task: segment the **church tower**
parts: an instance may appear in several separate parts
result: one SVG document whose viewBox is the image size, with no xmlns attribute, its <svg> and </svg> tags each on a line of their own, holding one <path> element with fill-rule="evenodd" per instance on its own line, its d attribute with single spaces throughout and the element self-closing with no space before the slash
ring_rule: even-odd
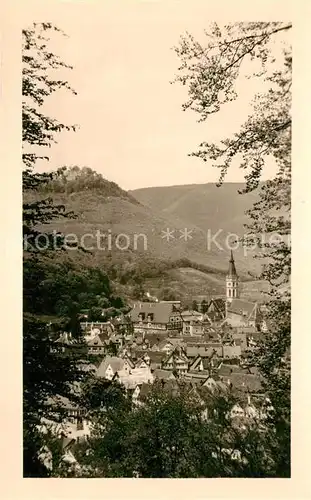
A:
<svg viewBox="0 0 311 500">
<path fill-rule="evenodd" d="M 226 297 L 227 301 L 232 302 L 232 300 L 239 297 L 238 274 L 237 276 L 232 250 L 231 251 L 231 257 L 229 263 L 229 268 L 228 273 L 226 277 Z"/>
</svg>

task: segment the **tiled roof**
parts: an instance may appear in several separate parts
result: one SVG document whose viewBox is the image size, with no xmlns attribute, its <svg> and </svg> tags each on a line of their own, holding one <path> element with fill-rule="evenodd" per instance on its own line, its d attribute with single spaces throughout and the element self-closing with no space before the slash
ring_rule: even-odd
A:
<svg viewBox="0 0 311 500">
<path fill-rule="evenodd" d="M 163 339 L 158 345 L 159 349 L 161 349 L 167 345 L 168 344 L 170 344 L 172 348 L 174 347 L 173 343 L 167 338 L 168 339 Z"/>
<path fill-rule="evenodd" d="M 134 304 L 133 308 L 129 314 L 133 322 L 136 323 L 140 321 L 139 315 L 144 312 L 146 316 L 144 322 L 149 322 L 147 319 L 148 314 L 153 314 L 154 316 L 153 320 L 149 323 L 160 323 L 165 324 L 169 322 L 170 317 L 173 312 L 173 304 L 169 303 L 161 302 L 156 303 L 154 302 L 142 302 Z"/>
<path fill-rule="evenodd" d="M 223 363 L 219 366 L 218 370 L 218 374 L 221 376 L 229 376 L 233 373 L 243 373 L 244 370 L 243 369 L 241 366 L 237 365 L 227 364 Z"/>
<path fill-rule="evenodd" d="M 232 373 L 229 377 L 231 383 L 233 388 L 240 391 L 245 392 L 260 392 L 262 388 L 262 384 L 260 376 L 254 374 Z"/>
<path fill-rule="evenodd" d="M 181 335 L 177 337 L 168 338 L 175 346 L 178 345 L 185 345 L 189 343 L 190 342 L 195 342 L 197 337 L 188 335 Z"/>
<path fill-rule="evenodd" d="M 180 361 L 178 360 L 180 360 L 185 363 L 188 363 L 188 359 L 186 355 L 183 351 L 177 351 L 175 350 L 164 359 L 163 360 L 163 366 L 164 366 L 172 360 L 177 363 Z"/>
<path fill-rule="evenodd" d="M 136 368 L 140 368 L 142 364 L 143 365 L 146 365 L 146 361 L 142 358 L 138 360 L 137 360 L 135 364 L 135 366 Z"/>
<path fill-rule="evenodd" d="M 167 332 L 161 333 L 163 332 L 159 332 L 159 333 L 152 334 L 148 333 L 145 336 L 145 341 L 148 341 L 148 345 L 151 347 L 168 338 L 168 336 Z"/>
<path fill-rule="evenodd" d="M 166 356 L 166 353 L 161 351 L 149 351 L 144 354 L 148 354 L 151 363 L 157 362 L 161 362 Z"/>
<path fill-rule="evenodd" d="M 106 371 L 109 365 L 110 365 L 114 373 L 115 373 L 123 368 L 124 364 L 124 360 L 122 358 L 111 356 L 107 356 L 101 363 L 98 368 L 97 371 L 97 376 L 100 377 L 105 377 Z"/>
<path fill-rule="evenodd" d="M 96 346 L 102 346 L 106 345 L 106 342 L 109 338 L 108 334 L 106 332 L 97 335 L 93 338 L 88 341 L 87 344 L 89 347 Z"/>
<path fill-rule="evenodd" d="M 153 374 L 156 379 L 162 380 L 166 380 L 170 378 L 175 378 L 171 371 L 167 370 L 159 369 L 155 369 Z"/>
<path fill-rule="evenodd" d="M 231 303 L 228 304 L 227 311 L 235 314 L 244 315 L 249 319 L 254 318 L 255 320 L 255 316 L 257 312 L 257 303 L 255 303 L 240 299 L 233 299 Z"/>
<path fill-rule="evenodd" d="M 222 349 L 222 345 L 219 343 L 211 343 L 207 344 L 203 345 L 205 346 L 189 345 L 186 348 L 186 352 L 188 357 L 196 357 L 198 354 L 202 357 L 210 357 L 213 353 L 214 351 L 219 352 L 220 349 Z"/>
<path fill-rule="evenodd" d="M 150 352 L 149 351 L 134 347 L 132 347 L 130 351 L 130 355 L 133 360 L 136 360 L 141 358 L 146 352 Z"/>
<path fill-rule="evenodd" d="M 223 348 L 223 356 L 226 357 L 236 357 L 240 355 L 241 353 L 241 346 L 239 345 L 232 346 L 230 345 L 224 345 Z"/>
<path fill-rule="evenodd" d="M 228 390 L 228 386 L 222 381 L 221 380 L 217 380 L 217 382 L 216 380 L 217 386 L 221 392 L 226 392 Z"/>
<path fill-rule="evenodd" d="M 211 331 L 206 332 L 203 337 L 203 340 L 204 342 L 219 341 L 219 338 L 220 334 L 218 332 L 214 331 L 211 330 Z"/>
<path fill-rule="evenodd" d="M 208 307 L 210 307 L 211 304 L 213 304 L 215 308 L 218 312 L 225 313 L 226 305 L 225 300 L 221 298 L 214 298 L 216 299 L 211 299 L 211 300 Z"/>
</svg>

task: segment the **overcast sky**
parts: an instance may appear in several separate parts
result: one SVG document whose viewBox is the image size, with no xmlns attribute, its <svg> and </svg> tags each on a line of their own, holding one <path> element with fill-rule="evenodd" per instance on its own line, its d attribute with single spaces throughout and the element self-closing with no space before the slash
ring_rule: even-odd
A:
<svg viewBox="0 0 311 500">
<path fill-rule="evenodd" d="M 203 31 L 213 19 L 208 17 L 208 4 L 192 11 L 190 1 L 176 9 L 170 4 L 137 2 L 121 9 L 109 4 L 92 5 L 64 3 L 56 8 L 48 21 L 54 22 L 70 36 L 52 43 L 58 54 L 75 68 L 66 76 L 79 95 L 73 96 L 64 91 L 49 99 L 46 110 L 64 122 L 80 124 L 77 133 L 63 133 L 59 138 L 58 144 L 52 147 L 50 153 L 50 163 L 39 167 L 46 170 L 64 165 L 88 166 L 103 174 L 105 178 L 116 182 L 125 189 L 153 186 L 212 182 L 218 180 L 218 171 L 197 158 L 187 156 L 204 140 L 216 140 L 236 131 L 250 110 L 249 102 L 254 93 L 260 89 L 256 81 L 240 79 L 237 87 L 241 97 L 204 123 L 197 123 L 198 115 L 190 111 L 184 113 L 180 107 L 187 97 L 185 88 L 169 84 L 176 72 L 179 62 L 172 48 L 178 42 L 179 36 L 186 31 L 201 39 Z M 237 166 L 227 176 L 227 181 L 243 181 L 243 173 Z M 275 168 L 270 164 L 264 177 L 270 177 Z"/>
</svg>

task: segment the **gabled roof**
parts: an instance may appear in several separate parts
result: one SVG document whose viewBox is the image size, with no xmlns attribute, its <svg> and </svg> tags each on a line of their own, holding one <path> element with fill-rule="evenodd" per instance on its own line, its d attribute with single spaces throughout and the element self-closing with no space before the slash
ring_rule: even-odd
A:
<svg viewBox="0 0 311 500">
<path fill-rule="evenodd" d="M 98 368 L 96 373 L 98 377 L 105 377 L 106 371 L 109 365 L 112 369 L 114 373 L 115 373 L 123 368 L 124 364 L 124 359 L 118 357 L 112 356 L 107 356 L 101 363 Z"/>
<path fill-rule="evenodd" d="M 71 338 L 71 334 L 69 334 L 66 332 L 62 332 L 59 336 L 54 342 L 56 343 L 65 344 L 69 345 L 74 343 L 73 339 Z"/>
<path fill-rule="evenodd" d="M 203 381 L 201 387 L 200 386 L 201 392 L 201 394 L 204 395 L 204 392 L 207 396 L 210 392 L 211 386 L 213 389 L 213 393 L 215 389 L 218 389 L 217 380 L 212 375 L 208 375 Z"/>
<path fill-rule="evenodd" d="M 153 374 L 156 379 L 161 380 L 175 379 L 175 377 L 173 373 L 171 371 L 162 369 L 155 369 Z"/>
<path fill-rule="evenodd" d="M 146 361 L 142 358 L 140 358 L 135 364 L 135 368 L 140 368 L 142 364 L 147 365 Z"/>
<path fill-rule="evenodd" d="M 189 370 L 193 370 L 194 369 L 198 366 L 199 366 L 202 361 L 202 359 L 200 355 L 197 355 L 194 359 L 189 365 Z"/>
<path fill-rule="evenodd" d="M 161 363 L 164 358 L 166 357 L 166 353 L 161 351 L 146 351 L 145 354 L 149 354 L 148 355 L 150 359 L 150 363 Z"/>
<path fill-rule="evenodd" d="M 173 349 L 174 345 L 170 340 L 171 339 L 167 338 L 162 340 L 161 341 L 158 345 L 159 349 L 161 349 L 167 345 L 168 344 L 170 344 L 172 347 Z"/>
<path fill-rule="evenodd" d="M 208 311 L 211 305 L 213 305 L 217 312 L 222 313 L 224 314 L 226 309 L 226 303 L 224 299 L 220 298 L 212 298 L 208 306 Z"/>
<path fill-rule="evenodd" d="M 62 449 L 65 450 L 70 448 L 75 444 L 76 440 L 75 438 L 71 437 L 64 436 L 62 440 Z"/>
<path fill-rule="evenodd" d="M 256 319 L 256 318 L 258 311 L 258 307 L 257 303 L 255 303 L 248 301 L 240 299 L 233 299 L 231 303 L 228 304 L 227 308 L 227 312 L 242 315 L 246 317 L 248 319 Z"/>
<path fill-rule="evenodd" d="M 163 360 L 163 363 L 168 363 L 171 358 L 180 358 L 186 362 L 188 362 L 188 358 L 186 353 L 184 349 L 182 347 L 178 346 L 176 346 L 174 350 Z"/>
<path fill-rule="evenodd" d="M 225 376 L 225 377 L 229 376 L 233 373 L 243 373 L 244 370 L 243 369 L 241 366 L 237 365 L 222 363 L 221 364 L 218 369 L 218 372 L 219 376 Z"/>
<path fill-rule="evenodd" d="M 218 332 L 216 331 L 211 329 L 204 333 L 203 339 L 202 337 L 203 342 L 208 342 L 219 341 L 221 337 L 220 332 Z"/>
<path fill-rule="evenodd" d="M 226 357 L 236 357 L 240 355 L 241 353 L 241 346 L 239 345 L 223 345 L 223 356 Z"/>
<path fill-rule="evenodd" d="M 153 320 L 150 321 L 152 323 L 160 323 L 165 324 L 169 322 L 170 317 L 174 310 L 174 306 L 172 303 L 162 302 L 139 302 L 134 304 L 134 306 L 129 314 L 130 317 L 133 322 L 136 323 L 140 321 L 140 314 L 145 312 L 146 318 L 142 321 L 146 323 L 149 322 L 147 318 L 150 313 L 154 315 Z"/>
<path fill-rule="evenodd" d="M 232 373 L 229 377 L 231 383 L 233 388 L 240 391 L 245 392 L 260 392 L 262 389 L 262 380 L 259 376 L 254 374 L 240 373 Z"/>
<path fill-rule="evenodd" d="M 134 368 L 135 366 L 135 364 L 132 358 L 126 353 L 123 357 L 124 363 L 128 363 L 131 368 Z"/>
<path fill-rule="evenodd" d="M 109 338 L 108 334 L 105 332 L 102 333 L 97 335 L 93 338 L 88 341 L 87 344 L 89 347 L 96 346 L 105 346 Z"/>
<path fill-rule="evenodd" d="M 130 352 L 130 356 L 133 361 L 140 359 L 146 352 L 150 352 L 149 351 L 139 348 L 135 347 L 131 347 Z"/>
<path fill-rule="evenodd" d="M 189 371 L 194 370 L 201 364 L 202 364 L 204 372 L 210 369 L 210 359 L 206 357 L 202 357 L 201 355 L 198 355 L 191 363 L 189 366 Z"/>
<path fill-rule="evenodd" d="M 186 353 L 188 357 L 195 357 L 199 355 L 203 358 L 204 357 L 211 357 L 214 352 L 218 352 L 222 348 L 222 344 L 218 343 L 208 343 L 203 346 L 197 345 L 188 345 L 186 348 Z"/>
</svg>

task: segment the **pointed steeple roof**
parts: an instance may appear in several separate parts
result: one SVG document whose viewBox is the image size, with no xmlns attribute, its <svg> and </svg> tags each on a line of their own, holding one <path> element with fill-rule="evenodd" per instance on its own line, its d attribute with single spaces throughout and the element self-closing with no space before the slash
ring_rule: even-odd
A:
<svg viewBox="0 0 311 500">
<path fill-rule="evenodd" d="M 228 276 L 231 277 L 237 277 L 237 273 L 236 271 L 235 264 L 233 256 L 233 253 L 231 249 L 231 257 L 229 263 L 229 267 Z"/>
</svg>

